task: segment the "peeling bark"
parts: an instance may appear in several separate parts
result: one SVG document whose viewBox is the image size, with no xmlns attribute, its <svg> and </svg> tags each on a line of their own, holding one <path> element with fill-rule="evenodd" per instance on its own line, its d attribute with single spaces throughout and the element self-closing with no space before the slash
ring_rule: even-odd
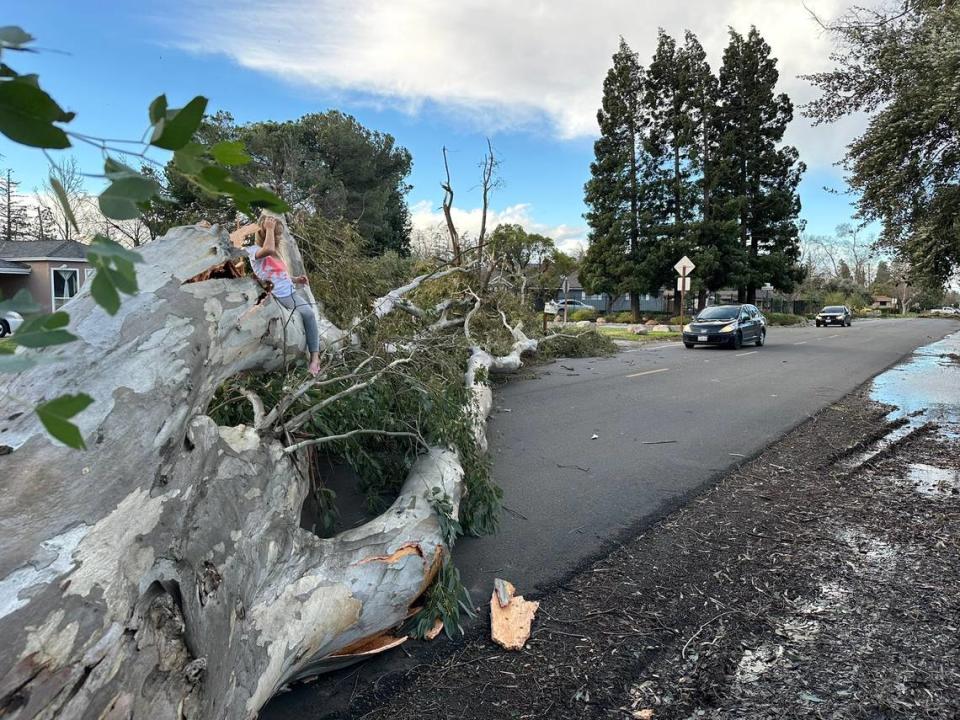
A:
<svg viewBox="0 0 960 720">
<path fill-rule="evenodd" d="M 111 318 L 83 291 L 70 303 L 71 329 L 80 339 L 69 345 L 35 352 L 45 363 L 10 379 L 18 398 L 31 405 L 66 392 L 86 391 L 96 402 L 74 419 L 90 450 L 74 452 L 48 437 L 34 415 L 8 397 L 0 401 L 0 443 L 13 449 L 0 459 L 0 638 L 0 716 L 12 718 L 250 718 L 285 683 L 328 669 L 385 632 L 401 624 L 433 578 L 445 551 L 437 518 L 425 496 L 438 487 L 458 508 L 464 472 L 454 451 L 432 447 L 418 459 L 393 506 L 373 522 L 325 540 L 299 528 L 300 511 L 310 485 L 297 460 L 267 428 L 219 427 L 204 413 L 218 385 L 238 373 L 275 370 L 304 351 L 301 322 L 261 290 L 254 278 L 232 272 L 237 252 L 218 228 L 186 227 L 140 249 L 146 261 L 138 267 L 139 291 Z M 341 347 L 347 337 L 317 310 L 326 348 Z M 284 232 L 284 253 L 294 273 L 303 266 L 293 240 Z M 258 420 L 266 414 L 255 395 Z"/>
</svg>

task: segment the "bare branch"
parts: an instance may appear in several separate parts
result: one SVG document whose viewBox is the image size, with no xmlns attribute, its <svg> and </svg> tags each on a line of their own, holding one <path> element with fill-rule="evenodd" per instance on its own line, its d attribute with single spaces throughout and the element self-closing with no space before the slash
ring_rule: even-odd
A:
<svg viewBox="0 0 960 720">
<path fill-rule="evenodd" d="M 373 384 L 391 369 L 410 362 L 411 358 L 407 357 L 394 360 L 371 377 L 363 382 L 357 383 L 323 400 L 297 415 L 286 424 L 287 429 L 292 432 L 303 426 L 315 414 L 326 407 L 366 388 Z"/>
<path fill-rule="evenodd" d="M 460 237 L 453 220 L 452 215 L 452 209 L 454 194 L 452 187 L 448 162 L 446 146 L 442 148 L 446 177 L 446 181 L 440 185 L 444 191 L 444 197 L 442 206 L 451 242 L 453 253 L 453 263 L 458 266 L 462 264 L 462 258 Z"/>
<path fill-rule="evenodd" d="M 264 420 L 265 410 L 264 403 L 258 394 L 248 389 L 241 389 L 241 393 L 247 398 L 251 405 L 254 413 L 254 427 L 259 429 L 262 425 Z"/>
<path fill-rule="evenodd" d="M 343 440 L 359 435 L 379 435 L 393 437 L 408 437 L 416 439 L 425 446 L 427 445 L 424 439 L 417 433 L 401 431 L 391 431 L 376 429 L 357 429 L 341 434 L 308 439 L 285 448 L 284 452 L 288 455 L 306 447 Z"/>
</svg>

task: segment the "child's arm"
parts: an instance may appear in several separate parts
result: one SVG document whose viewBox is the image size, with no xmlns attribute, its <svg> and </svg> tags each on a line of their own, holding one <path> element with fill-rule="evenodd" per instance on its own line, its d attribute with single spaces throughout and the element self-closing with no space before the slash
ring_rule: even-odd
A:
<svg viewBox="0 0 960 720">
<path fill-rule="evenodd" d="M 264 228 L 265 238 L 262 247 L 258 249 L 255 256 L 258 260 L 268 256 L 277 256 L 275 235 L 276 219 L 268 216 L 264 221 Z"/>
<path fill-rule="evenodd" d="M 255 223 L 252 223 L 239 228 L 230 234 L 230 242 L 236 247 L 241 247 L 245 238 L 248 236 L 253 234 L 259 230 L 259 226 Z"/>
</svg>

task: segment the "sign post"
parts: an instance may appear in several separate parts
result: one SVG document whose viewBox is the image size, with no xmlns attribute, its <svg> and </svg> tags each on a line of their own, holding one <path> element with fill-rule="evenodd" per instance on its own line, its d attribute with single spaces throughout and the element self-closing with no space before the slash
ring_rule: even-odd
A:
<svg viewBox="0 0 960 720">
<path fill-rule="evenodd" d="M 694 263 L 685 255 L 674 267 L 676 271 L 680 276 L 677 281 L 677 289 L 680 293 L 680 318 L 681 332 L 684 322 L 684 292 L 689 291 L 691 287 L 690 274 L 695 267 Z"/>
<path fill-rule="evenodd" d="M 568 320 L 568 310 L 567 306 L 569 289 L 569 281 L 568 276 L 564 275 L 562 278 L 562 287 L 564 296 L 564 300 L 563 323 L 566 324 Z"/>
</svg>

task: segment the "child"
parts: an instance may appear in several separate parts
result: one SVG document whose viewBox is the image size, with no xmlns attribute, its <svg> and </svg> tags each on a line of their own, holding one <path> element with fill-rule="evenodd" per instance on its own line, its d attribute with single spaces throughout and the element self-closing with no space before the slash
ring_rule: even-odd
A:
<svg viewBox="0 0 960 720">
<path fill-rule="evenodd" d="M 286 267 L 279 254 L 277 234 L 281 222 L 271 216 L 264 216 L 258 224 L 255 239 L 255 244 L 244 248 L 249 256 L 254 273 L 263 282 L 272 282 L 272 294 L 282 306 L 290 310 L 296 310 L 302 317 L 309 355 L 308 371 L 315 376 L 319 373 L 320 366 L 319 355 L 319 335 L 316 317 L 311 306 L 305 296 L 294 288 L 294 283 L 301 285 L 307 284 L 308 280 L 305 275 L 297 276 L 291 280 Z"/>
</svg>

